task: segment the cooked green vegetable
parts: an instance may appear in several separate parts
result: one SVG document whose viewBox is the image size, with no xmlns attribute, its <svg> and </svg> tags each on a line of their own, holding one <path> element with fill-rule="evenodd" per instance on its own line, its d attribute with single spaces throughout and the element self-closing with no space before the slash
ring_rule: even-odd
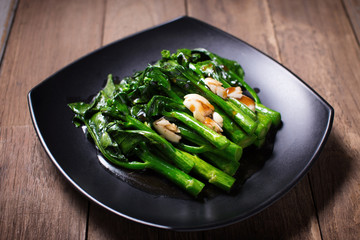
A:
<svg viewBox="0 0 360 240">
<path fill-rule="evenodd" d="M 253 145 L 260 148 L 264 142 L 271 126 L 278 127 L 281 121 L 281 114 L 263 105 L 255 91 L 244 80 L 244 71 L 237 62 L 223 58 L 204 49 L 180 49 L 172 54 L 166 50 L 161 52 L 162 57 L 155 65 L 150 65 L 143 70 L 123 79 L 115 84 L 110 74 L 106 85 L 90 103 L 80 102 L 70 103 L 69 106 L 75 114 L 73 121 L 76 126 L 85 126 L 88 134 L 104 157 L 110 162 L 120 167 L 137 170 L 142 169 L 151 169 L 168 179 L 193 196 L 197 196 L 206 185 L 200 181 L 205 181 L 227 192 L 231 190 L 236 180 L 233 176 L 240 166 L 243 148 Z M 243 91 L 248 92 L 251 98 L 244 95 Z"/>
</svg>

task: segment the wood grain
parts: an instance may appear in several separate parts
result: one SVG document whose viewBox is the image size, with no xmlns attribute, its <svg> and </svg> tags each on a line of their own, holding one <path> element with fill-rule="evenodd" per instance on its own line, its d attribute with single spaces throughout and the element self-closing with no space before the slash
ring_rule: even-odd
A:
<svg viewBox="0 0 360 240">
<path fill-rule="evenodd" d="M 340 1 L 313 1 L 309 0 L 297 1 L 286 1 L 279 0 L 270 2 L 271 11 L 273 18 L 277 37 L 281 51 L 281 56 L 283 63 L 295 72 L 306 82 L 322 95 L 335 108 L 335 118 L 332 133 L 321 157 L 311 172 L 311 183 L 320 221 L 321 232 L 324 239 L 358 239 L 360 235 L 360 221 L 359 217 L 360 195 L 360 166 L 359 162 L 360 142 L 359 132 L 360 126 L 360 117 L 358 105 L 359 100 L 360 80 L 360 51 L 349 22 Z"/>
<path fill-rule="evenodd" d="M 26 97 L 29 90 L 51 74 L 77 58 L 101 46 L 101 37 L 104 3 L 99 1 L 58 1 L 54 0 L 46 1 L 37 0 L 27 1 L 20 1 L 1 67 L 0 84 L 1 93 L 0 126 L 0 239 L 85 239 L 88 207 L 88 201 L 78 193 L 74 189 L 61 175 L 50 161 L 40 144 L 30 120 Z"/>
<path fill-rule="evenodd" d="M 208 1 L 204 0 L 193 0 L 188 2 L 188 10 L 189 16 L 191 16 L 208 23 L 229 33 L 245 41 L 274 58 L 279 60 L 279 52 L 274 31 L 271 17 L 268 6 L 267 1 L 258 0 L 254 1 L 247 1 L 243 0 L 239 1 L 233 0 L 229 1 L 213 0 Z"/>
<path fill-rule="evenodd" d="M 2 58 L 5 48 L 6 44 L 13 20 L 14 15 L 18 2 L 18 0 L 2 0 L 4 1 L 0 1 L 0 63 L 1 65 Z"/>
<path fill-rule="evenodd" d="M 31 124 L 30 117 L 28 112 L 26 96 L 29 90 L 55 72 L 78 58 L 101 46 L 102 27 L 103 23 L 104 3 L 96 0 L 90 1 L 58 1 L 54 0 L 46 1 L 37 0 L 33 1 L 28 1 L 24 0 L 19 3 L 18 13 L 16 16 L 12 31 L 2 65 L 0 88 L 2 92 L 0 100 L 3 105 L 0 109 L 0 125 L 3 126 Z"/>
<path fill-rule="evenodd" d="M 0 150 L 1 154 L 0 163 L 0 239 L 84 239 L 86 227 L 87 201 L 70 186 L 50 162 L 38 140 L 36 137 L 32 126 L 23 126 L 21 127 L 2 127 L 0 130 Z"/>
<path fill-rule="evenodd" d="M 358 43 L 360 42 L 360 1 L 356 0 L 343 0 L 344 5 L 347 13 L 348 13 L 349 18 L 356 36 Z"/>
<path fill-rule="evenodd" d="M 355 0 L 301 0 L 297 1 L 275 0 L 234 0 L 224 1 L 216 0 L 152 1 L 138 0 L 133 1 L 99 0 L 47 0 L 20 0 L 0 68 L 0 203 L 0 239 L 360 239 L 360 111 L 358 106 L 360 86 L 359 11 L 359 2 Z M 320 157 L 308 175 L 284 197 L 262 212 L 242 222 L 214 230 L 194 232 L 177 232 L 149 227 L 118 216 L 88 201 L 70 185 L 51 163 L 34 132 L 27 106 L 26 95 L 30 89 L 53 73 L 82 56 L 103 45 L 186 14 L 199 19 L 217 27 L 247 42 L 276 59 L 294 72 L 329 102 L 335 108 L 335 118 L 332 132 Z"/>
<path fill-rule="evenodd" d="M 178 17 L 185 15 L 185 5 L 184 1 L 170 0 L 156 0 L 158 1 L 150 0 L 151 1 L 143 0 L 125 0 L 121 1 L 113 0 L 108 0 L 106 6 L 103 43 L 104 45 L 135 33 L 163 23 Z"/>
<path fill-rule="evenodd" d="M 204 232 L 204 239 L 220 239 L 224 236 L 224 239 L 238 239 L 239 236 L 244 239 L 321 239 L 317 221 L 313 214 L 314 210 L 312 205 L 308 202 L 311 197 L 311 193 L 308 189 L 308 179 L 304 178 L 298 185 L 280 200 L 270 207 L 258 214 L 246 220 L 236 224 L 231 225 L 227 227 Z"/>
</svg>

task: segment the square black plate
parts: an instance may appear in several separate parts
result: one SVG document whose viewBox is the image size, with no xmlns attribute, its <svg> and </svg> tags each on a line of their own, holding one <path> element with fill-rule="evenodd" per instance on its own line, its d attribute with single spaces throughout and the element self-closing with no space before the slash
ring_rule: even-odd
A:
<svg viewBox="0 0 360 240">
<path fill-rule="evenodd" d="M 292 188 L 307 172 L 318 156 L 330 132 L 334 114 L 331 106 L 300 79 L 281 65 L 261 52 L 238 39 L 222 31 L 197 20 L 187 17 L 183 17 L 118 41 L 104 47 L 82 58 L 59 71 L 32 89 L 28 95 L 31 116 L 38 135 L 51 160 L 66 178 L 81 192 L 96 203 L 119 215 L 138 222 L 153 226 L 178 230 L 198 230 L 209 229 L 227 225 L 244 219 L 257 213 L 276 201 Z M 159 59 L 161 50 L 166 49 L 173 51 L 179 48 L 205 48 L 221 56 L 238 61 L 245 70 L 245 79 L 252 87 L 260 89 L 259 96 L 264 104 L 282 113 L 283 126 L 277 133 L 272 152 L 261 169 L 251 176 L 235 194 L 220 194 L 200 200 L 189 198 L 182 194 L 180 190 L 158 180 L 152 176 L 141 178 L 148 173 L 136 173 L 120 170 L 117 176 L 100 164 L 96 150 L 91 142 L 87 140 L 80 128 L 75 128 L 72 122 L 73 113 L 66 105 L 71 102 L 88 100 L 104 87 L 106 76 L 110 73 L 121 78 L 130 75 L 135 71 L 144 69 L 147 64 Z"/>
</svg>

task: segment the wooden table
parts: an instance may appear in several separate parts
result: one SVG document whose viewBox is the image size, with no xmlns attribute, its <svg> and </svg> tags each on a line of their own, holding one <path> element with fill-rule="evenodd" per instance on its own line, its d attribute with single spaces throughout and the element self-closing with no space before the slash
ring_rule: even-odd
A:
<svg viewBox="0 0 360 240">
<path fill-rule="evenodd" d="M 60 0 L 20 0 L 8 10 L 14 12 L 14 21 L 7 21 L 6 26 L 12 25 L 8 40 L 0 42 L 5 48 L 0 71 L 1 108 L 0 113 L 0 239 L 155 239 L 159 238 L 202 239 L 360 239 L 360 112 L 359 107 L 360 97 L 360 2 L 356 0 L 273 0 L 211 1 L 191 0 L 180 1 L 172 0 Z M 89 201 L 72 187 L 49 160 L 36 135 L 29 114 L 26 97 L 29 90 L 53 73 L 80 57 L 110 42 L 183 15 L 188 15 L 213 25 L 242 39 L 273 57 L 294 72 L 329 102 L 335 108 L 335 117 L 332 132 L 319 159 L 302 181 L 280 200 L 262 212 L 242 222 L 218 229 L 198 232 L 177 232 L 150 227 L 133 222 L 113 214 Z"/>
</svg>

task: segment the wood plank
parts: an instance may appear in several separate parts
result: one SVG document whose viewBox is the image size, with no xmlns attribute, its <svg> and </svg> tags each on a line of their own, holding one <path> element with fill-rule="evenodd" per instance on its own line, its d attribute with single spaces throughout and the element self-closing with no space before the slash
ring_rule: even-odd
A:
<svg viewBox="0 0 360 240">
<path fill-rule="evenodd" d="M 357 38 L 358 44 L 360 41 L 360 1 L 356 0 L 343 0 L 346 10 L 350 19 L 351 24 Z"/>
<path fill-rule="evenodd" d="M 203 0 L 188 1 L 188 10 L 189 16 L 194 17 L 202 21 L 206 22 L 231 34 L 249 43 L 253 46 L 264 52 L 275 59 L 279 60 L 279 52 L 267 2 L 260 0 L 253 1 L 245 0 L 238 1 L 234 0 L 229 1 L 213 0 L 208 1 Z"/>
<path fill-rule="evenodd" d="M 128 0 L 119 1 L 113 0 L 107 0 L 107 7 L 105 17 L 103 44 L 107 44 L 119 39 L 160 24 L 181 16 L 185 15 L 185 5 L 184 1 L 168 0 L 153 1 L 137 0 L 136 1 Z"/>
<path fill-rule="evenodd" d="M 237 236 L 241 236 L 245 238 L 260 238 L 264 236 L 271 239 L 282 239 L 286 238 L 297 239 L 319 239 L 321 238 L 308 180 L 306 178 L 281 200 L 263 212 L 243 222 L 226 228 L 213 231 L 206 233 L 206 237 L 216 239 L 216 237 L 224 236 L 224 239 Z M 280 52 L 282 45 L 278 46 L 273 24 L 270 10 L 267 1 L 260 1 L 201 1 L 189 1 L 189 14 L 208 23 L 218 27 L 226 31 L 256 47 L 281 62 Z"/>
<path fill-rule="evenodd" d="M 18 0 L 2 0 L 4 1 L 0 1 L 0 65 L 1 63 L 6 44 L 11 27 L 13 20 L 13 19 L 18 2 Z"/>
<path fill-rule="evenodd" d="M 95 239 L 99 240 L 104 239 L 109 240 L 122 238 L 121 239 L 125 240 L 130 239 L 148 240 L 163 239 L 195 239 L 203 239 L 203 232 L 177 232 L 169 230 L 155 228 L 131 221 L 114 214 L 98 206 L 91 206 L 90 212 L 90 216 L 89 231 L 88 239 Z"/>
<path fill-rule="evenodd" d="M 99 207 L 91 205 L 88 237 L 85 232 L 87 202 L 63 178 L 50 163 L 34 133 L 30 124 L 25 96 L 30 88 L 55 71 L 78 57 L 99 46 L 137 31 L 138 23 L 142 26 L 157 24 L 159 15 L 170 19 L 176 17 L 181 4 L 160 2 L 169 7 L 161 8 L 144 1 L 135 2 L 135 9 L 155 9 L 154 12 L 140 11 L 139 15 L 123 13 L 128 9 L 115 8 L 112 1 L 108 1 L 106 14 L 114 9 L 118 12 L 106 16 L 103 1 L 29 1 L 23 0 L 20 4 L 1 69 L 0 78 L 1 101 L 0 116 L 0 223 L 1 239 L 28 239 L 87 238 L 91 239 L 146 238 L 213 239 L 225 238 L 266 238 L 319 239 L 320 235 L 311 200 L 308 178 L 304 179 L 282 199 L 266 210 L 247 220 L 231 226 L 206 232 L 180 233 L 148 227 L 120 218 Z M 311 172 L 310 178 L 319 216 L 323 239 L 358 239 L 360 216 L 359 208 L 360 190 L 359 142 L 360 116 L 357 104 L 359 100 L 359 48 L 340 0 L 318 1 L 305 0 L 299 1 L 249 1 L 223 3 L 219 1 L 188 1 L 188 11 L 191 15 L 217 26 L 247 41 L 282 62 L 312 86 L 334 106 L 336 114 L 333 131 L 321 157 Z M 117 19 L 119 11 L 124 19 Z M 105 32 L 101 34 L 104 20 Z M 143 14 L 146 21 L 142 21 Z"/>
<path fill-rule="evenodd" d="M 0 83 L 0 88 L 2 92 L 0 100 L 3 105 L 0 109 L 0 125 L 5 126 L 31 124 L 30 117 L 28 110 L 26 96 L 30 89 L 53 73 L 80 57 L 101 46 L 102 27 L 104 8 L 103 1 L 92 0 L 70 1 L 72 0 L 60 1 L 53 0 L 47 1 L 38 0 L 32 1 L 25 0 L 20 2 L 18 12 L 15 19 L 12 31 L 1 68 Z"/>
<path fill-rule="evenodd" d="M 182 1 L 170 0 L 172 1 L 164 0 L 160 1 L 154 0 L 149 1 L 137 0 L 118 1 L 114 0 L 108 0 L 105 16 L 104 32 L 103 43 L 106 44 L 162 23 L 181 16 L 185 15 L 185 3 Z M 144 226 L 119 217 L 91 203 L 90 208 L 90 212 L 88 232 L 88 239 L 118 239 L 120 235 L 122 239 L 157 239 L 160 230 Z"/>
<path fill-rule="evenodd" d="M 277 1 L 269 1 L 279 44 L 283 63 L 296 73 L 306 82 L 322 95 L 335 108 L 335 116 L 333 129 L 327 144 L 319 160 L 310 173 L 311 184 L 320 222 L 321 232 L 324 239 L 358 239 L 360 235 L 360 214 L 359 210 L 360 202 L 360 164 L 358 160 L 360 156 L 360 117 L 358 103 L 360 99 L 359 95 L 360 85 L 360 50 L 352 29 L 341 2 L 336 0 L 322 1 L 303 0 L 297 1 L 275 0 Z"/>
<path fill-rule="evenodd" d="M 1 154 L 0 163 L 0 230 L 1 234 L 0 239 L 85 239 L 87 207 L 87 201 L 77 193 L 74 189 L 56 169 L 50 162 L 43 149 L 36 137 L 32 126 L 24 126 L 22 127 L 4 127 L 0 128 L 0 150 Z M 22 144 L 18 144 L 20 139 Z"/>
<path fill-rule="evenodd" d="M 227 227 L 204 232 L 205 239 L 226 239 L 237 239 L 239 238 L 248 239 L 321 239 L 317 220 L 314 216 L 314 210 L 312 205 L 310 202 L 312 198 L 309 189 L 309 184 L 308 179 L 306 176 L 299 184 L 281 199 L 268 208 L 256 215 L 246 220 Z"/>
<path fill-rule="evenodd" d="M 19 4 L 1 67 L 0 82 L 1 97 L 0 120 L 0 191 L 0 225 L 1 239 L 85 239 L 88 208 L 88 201 L 78 193 L 74 189 L 61 175 L 49 160 L 40 144 L 30 120 L 26 97 L 29 90 L 51 74 L 79 57 L 99 47 L 101 43 L 104 2 L 93 0 L 74 1 L 38 0 L 32 1 L 22 0 Z"/>
</svg>

